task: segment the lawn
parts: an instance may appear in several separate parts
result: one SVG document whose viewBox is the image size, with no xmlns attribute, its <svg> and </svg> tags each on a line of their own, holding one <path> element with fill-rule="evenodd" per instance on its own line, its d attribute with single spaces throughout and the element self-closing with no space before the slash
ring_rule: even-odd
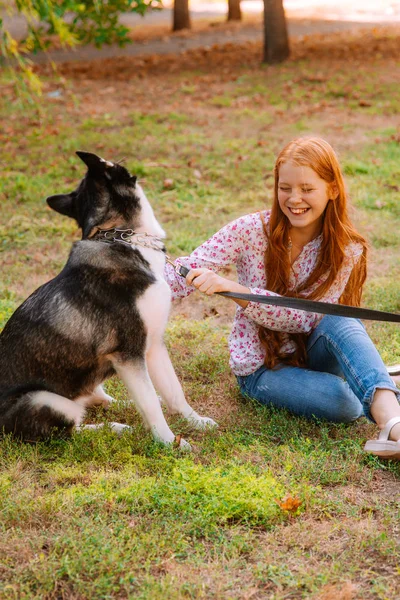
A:
<svg viewBox="0 0 400 600">
<path fill-rule="evenodd" d="M 45 599 L 243 599 L 394 600 L 400 597 L 400 466 L 362 453 L 363 441 L 376 435 L 376 427 L 363 419 L 350 426 L 315 423 L 241 399 L 228 365 L 227 337 L 234 308 L 228 300 L 195 296 L 175 305 L 166 336 L 171 355 L 190 404 L 219 423 L 219 430 L 200 434 L 178 419 L 167 418 L 176 433 L 182 433 L 194 447 L 190 456 L 155 444 L 146 433 L 120 382 L 112 379 L 105 386 L 117 401 L 107 413 L 101 409 L 89 411 L 87 422 L 118 421 L 134 425 L 134 432 L 118 438 L 107 428 L 74 436 L 70 439 L 24 445 L 8 436 L 0 440 L 1 537 L 0 542 L 0 594 L 2 598 Z M 300 135 L 323 135 L 338 150 L 352 202 L 354 223 L 370 242 L 370 265 L 363 305 L 400 313 L 399 255 L 400 251 L 400 30 L 393 28 L 354 34 L 309 37 L 294 44 L 292 58 L 282 66 L 260 66 L 258 44 L 232 45 L 188 52 L 179 57 L 154 57 L 64 65 L 57 76 L 43 69 L 45 87 L 40 106 L 18 104 L 8 78 L 1 76 L 1 255 L 0 327 L 28 294 L 59 272 L 78 233 L 74 223 L 46 208 L 45 196 L 73 189 L 85 171 L 74 151 L 92 150 L 111 160 L 124 159 L 129 169 L 138 175 L 160 221 L 168 234 L 168 251 L 173 257 L 185 255 L 229 220 L 271 204 L 274 156 L 287 141 Z M 400 328 L 394 324 L 368 323 L 367 328 L 386 362 L 400 362 Z"/>
</svg>

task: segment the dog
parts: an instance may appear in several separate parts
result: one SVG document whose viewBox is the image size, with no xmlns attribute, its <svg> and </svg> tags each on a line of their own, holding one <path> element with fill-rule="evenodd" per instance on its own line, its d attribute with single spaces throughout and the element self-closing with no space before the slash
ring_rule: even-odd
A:
<svg viewBox="0 0 400 600">
<path fill-rule="evenodd" d="M 217 426 L 212 419 L 199 416 L 188 403 L 173 367 L 163 339 L 169 313 L 171 293 L 163 275 L 166 259 L 164 241 L 165 235 L 138 181 L 123 165 L 106 160 L 91 152 L 76 152 L 87 167 L 86 175 L 73 193 L 52 195 L 46 201 L 52 209 L 75 220 L 82 231 L 82 239 L 73 244 L 67 263 L 56 277 L 37 289 L 12 315 L 0 336 L 0 430 L 33 441 L 49 437 L 55 433 L 70 435 L 74 429 L 93 428 L 103 425 L 82 425 L 86 408 L 97 405 L 108 406 L 113 399 L 103 391 L 102 382 L 116 373 L 123 381 L 146 426 L 157 440 L 165 444 L 172 444 L 176 438 L 165 420 L 156 388 L 170 413 L 180 414 L 198 429 Z M 112 422 L 111 428 L 119 433 L 129 426 Z M 189 444 L 178 435 L 176 444 L 190 450 Z"/>
</svg>

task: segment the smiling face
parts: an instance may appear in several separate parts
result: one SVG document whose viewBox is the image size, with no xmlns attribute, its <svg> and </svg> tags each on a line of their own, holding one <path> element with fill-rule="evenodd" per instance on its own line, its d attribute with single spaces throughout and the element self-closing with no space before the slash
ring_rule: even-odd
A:
<svg viewBox="0 0 400 600">
<path fill-rule="evenodd" d="M 281 164 L 279 169 L 278 188 L 278 201 L 280 208 L 291 224 L 291 233 L 298 233 L 304 241 L 309 241 L 320 234 L 322 226 L 324 211 L 330 199 L 331 186 L 310 167 L 296 164 L 290 160 Z"/>
</svg>

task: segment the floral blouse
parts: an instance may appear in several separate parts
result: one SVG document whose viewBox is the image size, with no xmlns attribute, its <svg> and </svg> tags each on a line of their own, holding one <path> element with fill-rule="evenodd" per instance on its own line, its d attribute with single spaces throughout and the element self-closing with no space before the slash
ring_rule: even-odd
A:
<svg viewBox="0 0 400 600">
<path fill-rule="evenodd" d="M 251 293 L 267 296 L 275 296 L 280 295 L 266 289 L 264 258 L 267 242 L 259 212 L 241 217 L 227 225 L 196 249 L 190 256 L 178 258 L 175 262 L 191 268 L 206 268 L 216 271 L 235 263 L 239 283 L 249 288 Z M 324 315 L 304 311 L 257 303 L 249 302 L 246 308 L 237 307 L 232 330 L 229 338 L 230 366 L 236 375 L 244 376 L 253 373 L 264 363 L 265 351 L 258 337 L 259 326 L 288 333 L 311 333 Z M 291 290 L 303 283 L 315 268 L 322 239 L 322 234 L 306 245 L 292 266 L 289 284 Z M 359 259 L 363 250 L 361 244 L 353 243 L 347 247 L 345 259 L 336 279 L 321 301 L 337 303 L 344 290 L 353 268 Z M 186 297 L 196 289 L 192 286 L 187 286 L 184 278 L 175 272 L 171 265 L 166 264 L 165 277 L 172 291 L 172 299 Z M 287 338 L 282 347 L 282 352 L 289 353 L 295 351 L 295 343 Z M 263 217 L 268 227 L 270 211 L 263 211 Z M 304 290 L 302 295 L 307 296 L 312 290 Z M 313 285 L 322 283 L 324 277 Z"/>
</svg>

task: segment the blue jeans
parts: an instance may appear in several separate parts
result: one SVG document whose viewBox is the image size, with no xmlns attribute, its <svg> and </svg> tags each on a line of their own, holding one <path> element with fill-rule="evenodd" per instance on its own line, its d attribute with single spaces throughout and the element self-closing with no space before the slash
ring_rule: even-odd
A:
<svg viewBox="0 0 400 600">
<path fill-rule="evenodd" d="M 392 381 L 380 356 L 362 324 L 358 320 L 332 316 L 325 316 L 309 336 L 307 345 L 308 359 L 306 368 L 283 366 L 275 370 L 267 369 L 264 365 L 248 376 L 237 376 L 238 381 L 242 394 L 258 401 L 263 404 L 287 409 L 295 414 L 311 418 L 316 418 L 334 422 L 351 422 L 363 415 L 373 421 L 370 410 L 376 388 L 393 390 L 400 403 L 400 392 Z"/>
</svg>

